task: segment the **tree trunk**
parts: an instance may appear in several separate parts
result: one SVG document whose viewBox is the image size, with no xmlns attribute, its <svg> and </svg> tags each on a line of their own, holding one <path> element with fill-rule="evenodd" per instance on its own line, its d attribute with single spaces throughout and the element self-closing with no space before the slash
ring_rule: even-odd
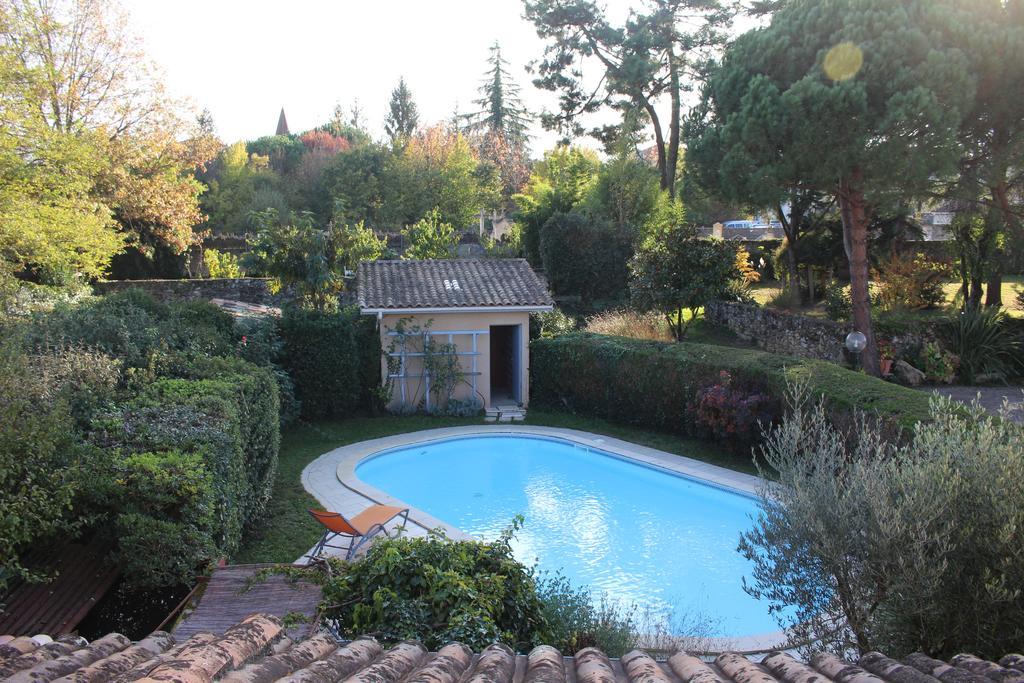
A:
<svg viewBox="0 0 1024 683">
<path fill-rule="evenodd" d="M 873 331 L 869 286 L 868 239 L 867 211 L 863 188 L 863 171 L 855 167 L 848 177 L 842 179 L 839 184 L 838 197 L 843 226 L 844 244 L 850 267 L 852 310 L 854 328 L 864 334 L 868 342 L 861 356 L 862 366 L 869 375 L 881 376 L 877 345 Z"/>
<path fill-rule="evenodd" d="M 670 88 L 671 110 L 669 126 L 669 147 L 667 153 L 666 173 L 668 186 L 667 190 L 671 199 L 676 199 L 676 175 L 680 142 L 680 117 L 681 113 L 680 94 L 680 85 L 678 67 L 675 56 L 670 49 L 669 54 Z"/>
<path fill-rule="evenodd" d="M 995 248 L 989 263 L 989 269 L 985 307 L 1002 307 L 1002 259 L 1005 253 L 997 238 Z M 1016 218 L 1009 204 L 1008 189 L 1004 172 L 1003 177 L 1004 181 L 991 188 L 991 195 L 1001 215 L 1001 227 L 1004 234 L 1004 242 L 1009 242 L 1011 230 L 1014 226 Z"/>
<path fill-rule="evenodd" d="M 666 145 L 659 117 L 656 110 L 651 102 L 641 99 L 640 103 L 648 114 L 651 120 L 655 135 L 655 147 L 657 155 L 657 162 L 660 178 L 660 186 L 662 190 L 669 191 L 671 183 L 669 183 L 668 162 L 666 150 Z"/>
<path fill-rule="evenodd" d="M 799 266 L 796 256 L 796 249 L 799 231 L 799 217 L 796 212 L 795 203 L 791 199 L 791 214 L 788 219 L 781 205 L 777 205 L 776 210 L 783 229 L 786 240 L 786 255 L 788 270 L 788 287 L 795 288 L 796 294 L 800 297 L 800 279 Z"/>
</svg>

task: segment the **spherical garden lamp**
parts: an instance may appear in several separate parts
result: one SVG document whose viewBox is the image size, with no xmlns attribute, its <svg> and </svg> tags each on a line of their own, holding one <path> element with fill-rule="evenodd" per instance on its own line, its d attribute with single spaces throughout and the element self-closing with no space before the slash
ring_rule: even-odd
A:
<svg viewBox="0 0 1024 683">
<path fill-rule="evenodd" d="M 847 335 L 845 341 L 846 349 L 852 354 L 854 369 L 857 368 L 860 355 L 865 349 L 867 345 L 867 337 L 861 332 L 855 330 Z"/>
</svg>

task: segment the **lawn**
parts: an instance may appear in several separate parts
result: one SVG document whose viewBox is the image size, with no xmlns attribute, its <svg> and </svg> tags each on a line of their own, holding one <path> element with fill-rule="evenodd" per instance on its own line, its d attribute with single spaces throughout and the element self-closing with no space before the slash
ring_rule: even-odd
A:
<svg viewBox="0 0 1024 683">
<path fill-rule="evenodd" d="M 1004 276 L 1001 293 L 1004 307 L 1010 315 L 1017 317 L 1024 317 L 1024 308 L 1017 302 L 1017 292 L 1024 289 L 1024 275 L 1016 275 L 1012 276 Z M 766 305 L 777 295 L 781 292 L 781 284 L 776 281 L 768 281 L 755 285 L 752 289 L 751 293 L 756 302 L 762 305 Z M 960 288 L 960 281 L 948 281 L 943 286 L 947 304 L 953 306 Z M 800 313 L 813 316 L 824 316 L 823 306 L 819 304 L 815 306 L 802 309 Z"/>
<path fill-rule="evenodd" d="M 268 510 L 267 520 L 259 530 L 248 537 L 230 560 L 235 563 L 292 562 L 313 545 L 320 535 L 320 529 L 307 512 L 310 507 L 318 507 L 317 501 L 304 490 L 300 479 L 303 468 L 318 456 L 340 446 L 390 435 L 443 427 L 482 424 L 482 418 L 452 418 L 417 416 L 409 417 L 384 416 L 380 417 L 357 417 L 343 420 L 300 425 L 283 434 L 277 476 Z M 613 437 L 752 474 L 755 469 L 750 458 L 730 453 L 711 443 L 664 433 L 616 425 L 602 420 L 580 417 L 562 413 L 529 409 L 526 424 L 576 429 Z"/>
</svg>

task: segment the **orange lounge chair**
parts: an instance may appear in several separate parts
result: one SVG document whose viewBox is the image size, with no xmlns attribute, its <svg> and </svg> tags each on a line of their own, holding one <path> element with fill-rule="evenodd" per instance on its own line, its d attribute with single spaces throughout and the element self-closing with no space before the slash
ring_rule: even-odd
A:
<svg viewBox="0 0 1024 683">
<path fill-rule="evenodd" d="M 346 550 L 345 559 L 350 561 L 358 548 L 379 533 L 390 536 L 385 527 L 387 523 L 400 516 L 404 518 L 400 529 L 404 529 L 408 519 L 409 509 L 383 505 L 372 505 L 351 519 L 346 519 L 341 513 L 310 509 L 309 513 L 323 526 L 325 530 L 320 540 L 308 557 L 315 559 L 319 558 L 327 547 Z M 348 545 L 330 545 L 330 541 L 342 536 L 348 539 Z"/>
</svg>

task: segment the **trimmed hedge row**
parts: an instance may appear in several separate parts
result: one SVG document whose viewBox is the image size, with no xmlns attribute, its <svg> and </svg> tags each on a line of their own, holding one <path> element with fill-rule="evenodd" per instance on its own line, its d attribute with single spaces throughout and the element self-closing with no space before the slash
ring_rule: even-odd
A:
<svg viewBox="0 0 1024 683">
<path fill-rule="evenodd" d="M 894 428 L 911 429 L 917 422 L 928 418 L 928 395 L 822 361 L 782 356 L 752 349 L 742 349 L 691 343 L 672 344 L 580 333 L 532 341 L 531 345 L 531 399 L 534 404 L 564 409 L 645 427 L 688 434 L 701 433 L 694 423 L 691 407 L 698 391 L 713 384 L 721 371 L 727 371 L 737 383 L 781 399 L 789 382 L 804 382 L 816 394 L 823 397 L 836 423 L 848 424 L 856 409 L 877 415 Z"/>
<path fill-rule="evenodd" d="M 238 359 L 202 357 L 190 361 L 188 377 L 163 377 L 148 384 L 114 416 L 94 425 L 107 427 L 94 440 L 115 455 L 104 461 L 109 470 L 102 499 L 94 501 L 99 508 L 108 507 L 126 573 L 139 585 L 163 585 L 177 583 L 203 565 L 236 550 L 246 529 L 261 518 L 269 500 L 277 468 L 279 443 L 277 382 L 270 371 Z M 168 558 L 169 562 L 152 562 L 152 557 Z"/>
<path fill-rule="evenodd" d="M 276 475 L 280 437 L 280 395 L 289 395 L 291 384 L 275 363 L 280 346 L 274 320 L 237 327 L 233 317 L 207 302 L 161 304 L 140 291 L 129 291 L 38 313 L 13 329 L 10 344 L 42 377 L 34 393 L 51 403 L 70 428 L 69 438 L 81 455 L 65 458 L 62 472 L 74 497 L 60 522 L 74 529 L 110 537 L 129 583 L 134 588 L 185 584 L 212 561 L 236 551 L 244 534 L 264 514 Z M 20 552 L 33 538 L 18 538 Z M 0 557 L 0 575 L 11 562 Z M 32 438 L 32 424 L 26 424 L 24 438 Z"/>
<path fill-rule="evenodd" d="M 287 308 L 280 322 L 280 331 L 284 347 L 282 363 L 294 382 L 296 396 L 301 403 L 303 418 L 314 419 L 347 417 L 369 403 L 371 390 L 379 385 L 380 369 L 380 345 L 373 319 L 359 314 L 356 308 L 333 313 Z"/>
</svg>

